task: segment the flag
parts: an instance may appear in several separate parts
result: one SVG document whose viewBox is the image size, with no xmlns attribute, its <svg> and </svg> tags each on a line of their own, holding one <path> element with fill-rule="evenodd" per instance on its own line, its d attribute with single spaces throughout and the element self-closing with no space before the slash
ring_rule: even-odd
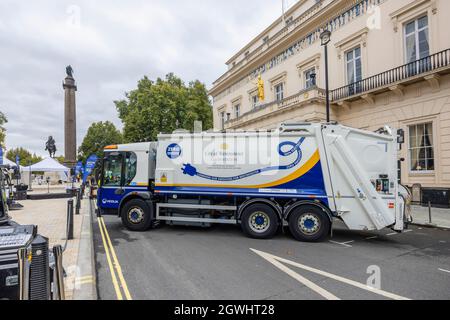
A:
<svg viewBox="0 0 450 320">
<path fill-rule="evenodd" d="M 0 145 L 0 165 L 3 165 L 3 149 Z"/>
<path fill-rule="evenodd" d="M 82 161 L 79 161 L 76 166 L 75 171 L 75 176 L 77 176 L 81 174 L 82 172 L 83 165 Z"/>
<path fill-rule="evenodd" d="M 84 169 L 83 178 L 83 183 L 86 183 L 88 176 L 92 173 L 98 159 L 98 158 L 95 154 L 93 155 L 92 155 L 87 159 L 86 164 Z"/>
<path fill-rule="evenodd" d="M 16 155 L 15 161 L 16 159 L 16 164 L 19 168 L 20 164 L 20 159 L 19 155 Z"/>
</svg>

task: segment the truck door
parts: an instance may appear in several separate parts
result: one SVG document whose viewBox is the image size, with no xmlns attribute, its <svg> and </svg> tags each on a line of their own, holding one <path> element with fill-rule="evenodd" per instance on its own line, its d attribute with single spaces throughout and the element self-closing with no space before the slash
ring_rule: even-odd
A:
<svg viewBox="0 0 450 320">
<path fill-rule="evenodd" d="M 105 154 L 103 161 L 101 183 L 98 193 L 97 200 L 98 198 L 98 207 L 102 209 L 118 209 L 120 202 L 123 197 L 123 188 L 124 154 L 120 152 L 110 152 Z"/>
</svg>

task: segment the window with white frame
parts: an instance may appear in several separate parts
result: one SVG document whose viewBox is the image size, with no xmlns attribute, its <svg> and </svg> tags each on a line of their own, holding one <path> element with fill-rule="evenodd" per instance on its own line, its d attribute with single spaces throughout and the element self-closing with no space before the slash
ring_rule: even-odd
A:
<svg viewBox="0 0 450 320">
<path fill-rule="evenodd" d="M 429 172 L 435 170 L 434 149 L 433 129 L 433 125 L 430 121 L 430 123 L 426 123 L 413 125 L 409 126 L 409 150 L 411 167 L 411 171 L 416 172 Z"/>
<path fill-rule="evenodd" d="M 406 63 L 410 63 L 427 57 L 430 55 L 429 34 L 429 29 L 428 16 L 424 16 L 405 24 L 404 30 L 405 52 Z"/>
<path fill-rule="evenodd" d="M 235 104 L 234 107 L 234 115 L 236 119 L 240 117 L 240 112 L 241 106 L 238 102 L 238 104 Z"/>
<path fill-rule="evenodd" d="M 255 108 L 258 106 L 259 98 L 257 94 L 253 95 L 252 94 L 251 99 L 252 107 Z"/>
<path fill-rule="evenodd" d="M 280 83 L 274 86 L 275 93 L 275 99 L 276 101 L 280 101 L 284 99 L 284 83 Z"/>
<path fill-rule="evenodd" d="M 315 67 L 313 67 L 304 72 L 305 85 L 305 89 L 308 89 L 316 85 L 316 74 Z"/>
<path fill-rule="evenodd" d="M 362 48 L 358 47 L 346 52 L 346 64 L 347 80 L 347 84 L 352 84 L 361 80 L 362 80 L 362 72 L 361 53 L 361 49 Z"/>
</svg>

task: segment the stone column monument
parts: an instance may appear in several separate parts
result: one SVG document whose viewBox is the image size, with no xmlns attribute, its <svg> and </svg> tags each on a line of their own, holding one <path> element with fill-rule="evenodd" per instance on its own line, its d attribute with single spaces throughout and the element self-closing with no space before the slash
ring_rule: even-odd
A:
<svg viewBox="0 0 450 320">
<path fill-rule="evenodd" d="M 69 64 L 66 68 L 67 76 L 64 81 L 63 86 L 65 93 L 64 105 L 65 119 L 64 125 L 65 129 L 65 165 L 70 168 L 75 167 L 77 158 L 77 149 L 76 126 L 76 95 L 77 87 L 75 83 L 75 79 L 73 77 L 73 69 Z"/>
</svg>

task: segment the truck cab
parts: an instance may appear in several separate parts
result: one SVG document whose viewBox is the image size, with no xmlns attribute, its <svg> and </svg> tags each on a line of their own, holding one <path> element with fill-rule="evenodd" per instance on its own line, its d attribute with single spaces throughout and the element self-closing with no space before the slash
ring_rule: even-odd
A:
<svg viewBox="0 0 450 320">
<path fill-rule="evenodd" d="M 156 143 L 135 143 L 137 144 L 119 145 L 113 145 L 105 148 L 104 157 L 102 163 L 102 169 L 99 188 L 97 196 L 97 201 L 98 207 L 102 214 L 118 214 L 124 201 L 137 196 L 148 198 L 150 193 L 150 189 L 152 182 L 151 172 L 154 172 L 155 160 L 155 149 Z"/>
</svg>

